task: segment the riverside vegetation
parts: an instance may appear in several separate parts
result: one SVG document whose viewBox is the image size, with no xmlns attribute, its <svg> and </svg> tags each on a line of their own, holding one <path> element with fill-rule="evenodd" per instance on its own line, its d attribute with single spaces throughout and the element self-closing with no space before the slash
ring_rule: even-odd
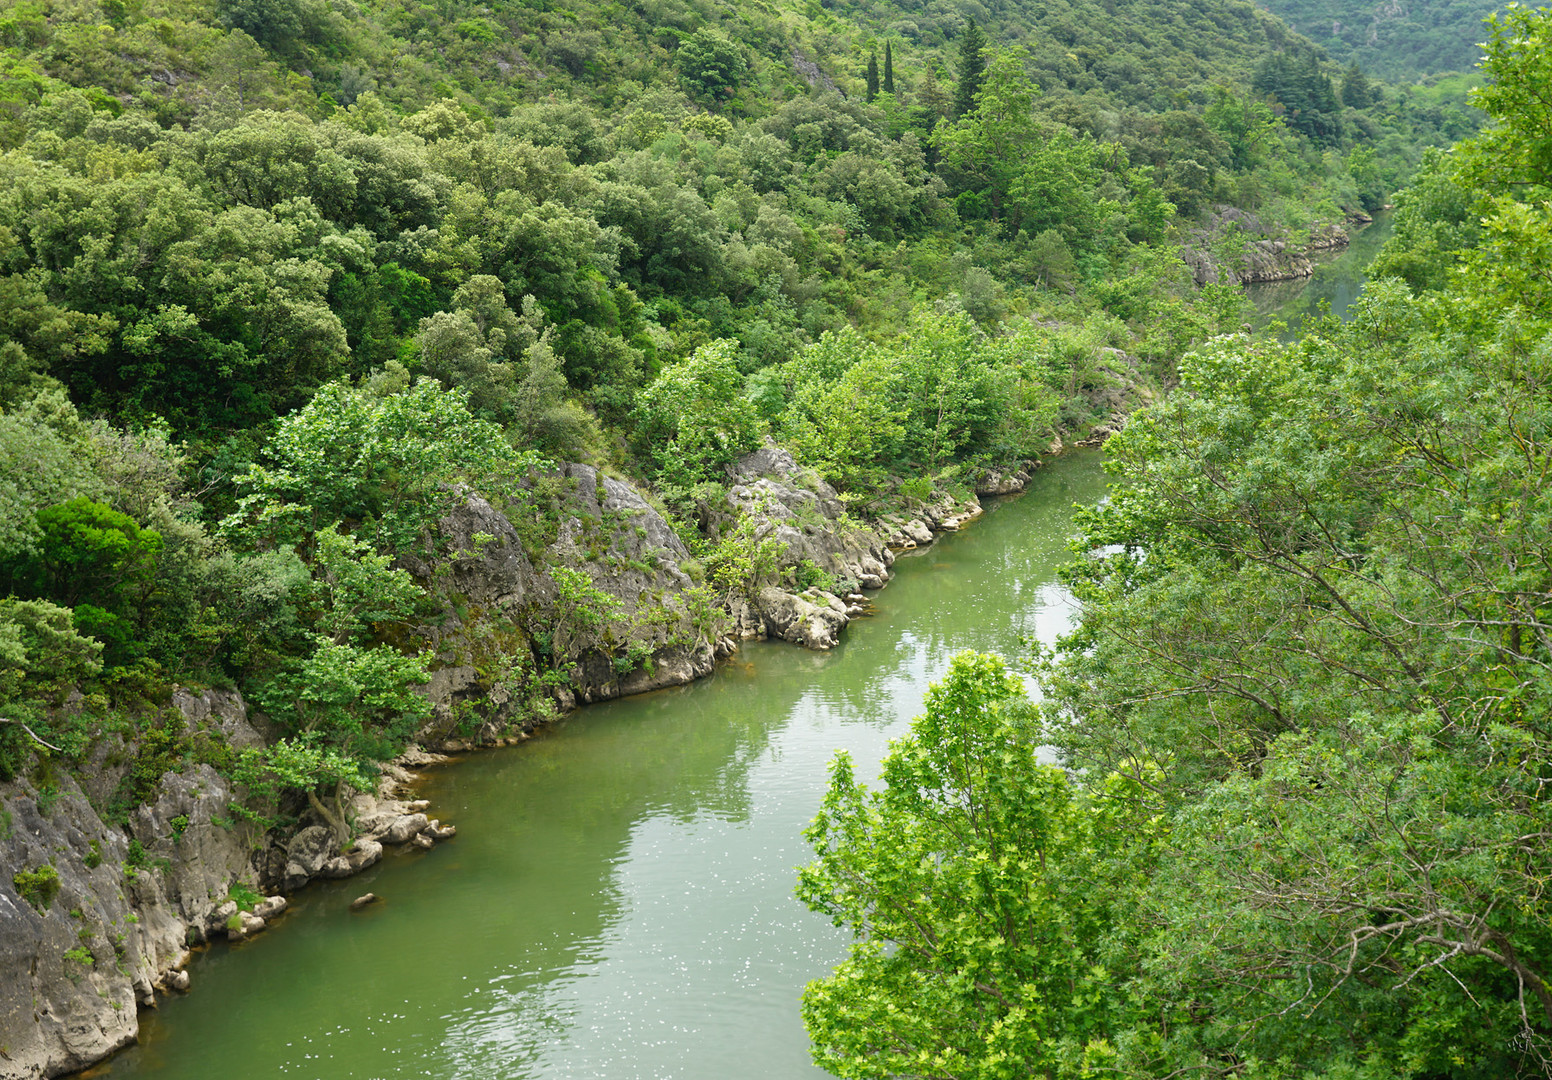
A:
<svg viewBox="0 0 1552 1080">
<path fill-rule="evenodd" d="M 952 520 L 951 498 L 998 487 L 1057 440 L 1108 431 L 1119 413 L 1192 375 L 1178 358 L 1241 327 L 1246 306 L 1233 284 L 1260 251 L 1302 244 L 1375 207 L 1437 146 L 1475 127 L 1465 101 L 1345 76 L 1272 16 L 1234 0 L 1148 6 L 1121 20 L 1099 3 L 1000 9 L 863 5 L 843 16 L 820 5 L 326 6 L 303 1 L 21 2 L 0 11 L 0 701 L 0 773 L 8 803 L 0 894 L 35 940 L 11 954 L 24 967 L 77 901 L 84 938 L 43 958 L 103 1016 L 27 1052 L 37 1073 L 79 1065 L 125 1038 L 181 930 L 136 954 L 136 906 L 160 888 L 190 927 L 265 884 L 300 881 L 280 840 L 313 819 L 307 866 L 350 865 L 353 801 L 412 740 L 489 739 L 531 728 L 560 706 L 701 675 L 740 631 L 832 642 L 856 586 L 880 583 L 901 519 Z M 1394 269 L 1420 283 L 1476 240 L 1476 210 L 1440 157 L 1404 211 Z M 1198 287 L 1179 253 L 1183 243 L 1225 283 Z M 35 987 L 12 1040 L 51 1016 Z"/>
<path fill-rule="evenodd" d="M 799 887 L 806 901 L 862 935 L 836 977 L 811 984 L 804 1006 L 818 1061 L 841 1076 L 1546 1077 L 1552 1057 L 1552 912 L 1548 912 L 1547 467 L 1552 150 L 1542 89 L 1552 83 L 1552 12 L 1512 8 L 1495 25 L 1478 102 L 1495 120 L 1485 133 L 1432 160 L 1398 204 L 1397 228 L 1350 323 L 1326 320 L 1289 344 L 1222 336 L 1180 359 L 1178 387 L 1106 444 L 1114 498 L 1087 514 L 1067 580 L 1082 604 L 1078 627 L 1054 654 L 1033 658 L 1046 697 L 1033 707 L 996 657 L 963 655 L 884 767 L 882 792 L 867 793 L 843 758 L 810 838 L 818 854 Z M 1039 763 L 1038 745 L 1055 748 L 1062 768 Z"/>
</svg>

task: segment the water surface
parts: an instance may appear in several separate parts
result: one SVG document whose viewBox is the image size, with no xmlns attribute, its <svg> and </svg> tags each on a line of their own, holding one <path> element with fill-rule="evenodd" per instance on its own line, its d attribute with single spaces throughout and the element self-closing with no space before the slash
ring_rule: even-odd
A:
<svg viewBox="0 0 1552 1080">
<path fill-rule="evenodd" d="M 1282 282 L 1257 283 L 1246 286 L 1246 294 L 1254 305 L 1262 327 L 1275 319 L 1286 323 L 1285 341 L 1297 337 L 1300 325 L 1306 318 L 1318 318 L 1326 311 L 1346 321 L 1349 308 L 1360 294 L 1367 279 L 1368 266 L 1393 231 L 1392 215 L 1388 210 L 1376 213 L 1374 222 L 1360 229 L 1352 229 L 1350 246 L 1338 252 L 1312 254 L 1315 270 L 1311 278 Z"/>
<path fill-rule="evenodd" d="M 981 521 L 898 563 L 896 578 L 875 597 L 877 615 L 848 626 L 839 649 L 817 654 L 786 644 L 750 643 L 708 678 L 688 686 L 582 709 L 523 746 L 480 753 L 428 773 L 421 788 L 435 815 L 459 825 L 459 836 L 429 852 L 392 855 L 358 878 L 305 888 L 273 930 L 237 947 L 215 946 L 190 964 L 194 992 L 143 1018 L 142 1042 L 92 1074 L 170 1080 L 398 1080 L 402 1078 L 806 1078 L 826 1075 L 811 1064 L 798 1010 L 800 989 L 843 957 L 847 938 L 794 898 L 795 868 L 808 857 L 801 833 L 818 808 L 833 752 L 850 749 L 862 775 L 873 775 L 891 737 L 903 734 L 929 686 L 962 648 L 1016 654 L 1025 634 L 1049 642 L 1069 624 L 1069 598 L 1054 580 L 1076 503 L 1096 503 L 1104 485 L 1097 453 L 1078 450 L 1046 466 L 1023 496 L 991 501 Z M 386 901 L 357 914 L 347 912 L 349 900 L 370 889 Z"/>
</svg>

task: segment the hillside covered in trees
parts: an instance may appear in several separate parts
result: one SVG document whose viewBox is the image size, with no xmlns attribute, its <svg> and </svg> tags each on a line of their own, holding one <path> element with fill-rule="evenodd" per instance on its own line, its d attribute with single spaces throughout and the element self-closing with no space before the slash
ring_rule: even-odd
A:
<svg viewBox="0 0 1552 1080">
<path fill-rule="evenodd" d="M 1359 4 L 1326 0 L 1272 0 L 1262 5 L 1327 52 L 1334 61 L 1344 65 L 1355 64 L 1367 71 L 1393 80 L 1413 81 L 1430 75 L 1473 71 L 1480 56 L 1480 44 L 1489 36 L 1484 20 L 1504 6 L 1473 0 L 1429 0 L 1425 3 L 1386 2 Z"/>
<path fill-rule="evenodd" d="M 869 515 L 903 478 L 925 474 L 950 487 L 1105 419 L 1120 394 L 1172 381 L 1175 356 L 1243 318 L 1232 287 L 1194 288 L 1176 246 L 1215 205 L 1236 205 L 1296 244 L 1309 226 L 1378 206 L 1431 142 L 1455 133 L 1461 117 L 1365 79 L 1358 97 L 1276 20 L 1237 0 L 1146 7 L 1119 18 L 1098 5 L 923 10 L 665 5 L 436 9 L 388 4 L 347 9 L 292 1 L 169 5 L 23 2 L 0 17 L 7 62 L 0 98 L 0 400 L 6 482 L 0 507 L 10 709 L 47 733 L 61 689 L 100 681 L 104 717 L 170 679 L 233 681 L 260 697 L 318 663 L 404 655 L 417 600 L 387 579 L 357 587 L 392 594 L 333 613 L 338 559 L 403 557 L 445 506 L 437 486 L 469 481 L 522 503 L 512 479 L 545 461 L 587 461 L 645 479 L 697 549 L 731 457 L 774 435 Z M 7 771 L 23 766 L 30 743 L 10 728 Z M 1245 235 L 1203 233 L 1231 263 Z"/>
<path fill-rule="evenodd" d="M 651 669 L 658 646 L 711 652 L 731 630 L 735 601 L 770 585 L 845 593 L 851 586 L 762 532 L 759 508 L 737 503 L 728 465 L 770 440 L 787 448 L 845 527 L 932 502 L 1114 423 L 1116 413 L 1194 377 L 1180 358 L 1244 325 L 1246 304 L 1234 281 L 1249 246 L 1289 247 L 1383 205 L 1426 155 L 1476 127 L 1465 100 L 1343 73 L 1274 17 L 1241 0 L 1116 6 L 1082 0 L 1025 5 L 565 3 L 474 5 L 296 0 L 3 0 L 0 34 L 0 776 L 49 806 L 64 778 L 101 768 L 109 740 L 123 780 L 94 796 L 104 821 L 122 823 L 180 769 L 207 768 L 248 787 L 260 825 L 291 828 L 311 814 L 348 834 L 341 801 L 410 743 L 432 712 L 422 689 L 459 661 L 505 702 L 500 722 L 532 726 L 578 689 L 590 659 L 618 679 Z M 491 622 L 457 576 L 498 538 L 474 527 L 453 541 L 438 523 L 484 499 L 512 562 L 532 569 L 544 593 L 521 625 Z M 238 688 L 268 719 L 268 744 L 236 748 L 166 720 L 174 686 Z M 647 581 L 674 575 L 682 604 L 627 642 L 616 598 L 589 576 L 607 560 Z M 617 503 L 627 478 L 682 563 L 568 533 L 566 498 L 583 497 L 617 536 L 647 537 Z M 1413 218 L 1412 274 L 1437 274 L 1471 219 Z M 448 645 L 462 626 L 485 627 L 492 648 L 474 663 Z M 1197 285 L 1183 249 L 1229 281 Z"/>
<path fill-rule="evenodd" d="M 1430 160 L 1399 201 L 1397 227 L 1349 324 L 1327 319 L 1290 343 L 1220 336 L 1179 360 L 1179 386 L 1106 444 L 1114 497 L 1088 514 L 1066 578 L 1083 605 L 1077 627 L 1054 654 L 1032 658 L 1045 698 L 1033 706 L 997 657 L 964 655 L 932 695 L 912 737 L 893 747 L 879 792 L 868 792 L 838 760 L 799 894 L 861 937 L 835 977 L 811 983 L 804 1009 L 820 1063 L 843 1077 L 1030 1075 L 1393 1078 L 1546 1077 L 1552 1058 L 1552 915 L 1547 906 L 1549 811 L 1547 453 L 1552 153 L 1544 88 L 1552 82 L 1552 11 L 1513 9 L 1496 25 L 1477 102 L 1495 121 L 1485 132 Z M 1053 748 L 1062 768 L 1041 764 L 1034 747 Z"/>
</svg>

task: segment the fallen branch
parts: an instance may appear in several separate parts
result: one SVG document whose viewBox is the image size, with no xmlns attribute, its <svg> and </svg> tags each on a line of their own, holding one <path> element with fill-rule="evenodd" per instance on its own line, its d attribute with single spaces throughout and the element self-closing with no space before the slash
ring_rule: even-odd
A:
<svg viewBox="0 0 1552 1080">
<path fill-rule="evenodd" d="M 26 723 L 16 720 L 0 717 L 0 723 L 13 724 L 20 727 L 38 744 L 57 753 L 66 753 L 63 749 L 44 740 L 35 733 Z"/>
</svg>

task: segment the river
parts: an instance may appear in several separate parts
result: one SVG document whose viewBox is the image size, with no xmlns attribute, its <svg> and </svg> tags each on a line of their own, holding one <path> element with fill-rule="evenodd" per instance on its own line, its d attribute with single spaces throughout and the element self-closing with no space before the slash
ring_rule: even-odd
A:
<svg viewBox="0 0 1552 1080">
<path fill-rule="evenodd" d="M 1324 309 L 1345 321 L 1351 304 L 1356 300 L 1364 285 L 1368 266 L 1393 231 L 1392 213 L 1380 210 L 1371 224 L 1352 231 L 1350 245 L 1340 251 L 1314 255 L 1315 271 L 1312 277 L 1293 281 L 1260 283 L 1246 286 L 1246 293 L 1256 310 L 1260 325 L 1265 326 L 1274 319 L 1283 321 L 1288 327 L 1283 336 L 1286 341 L 1296 337 L 1303 319 L 1320 317 Z"/>
<path fill-rule="evenodd" d="M 697 684 L 581 709 L 522 746 L 480 753 L 428 773 L 421 787 L 435 814 L 460 826 L 457 838 L 428 852 L 394 854 L 362 876 L 303 889 L 273 930 L 239 946 L 212 946 L 190 964 L 194 992 L 144 1017 L 140 1042 L 88 1075 L 169 1080 L 338 1080 L 586 1078 L 817 1078 L 798 1013 L 800 989 L 843 957 L 847 938 L 794 899 L 795 868 L 808 858 L 801 832 L 817 810 L 835 750 L 851 750 L 861 775 L 874 775 L 890 739 L 906 732 L 928 686 L 963 648 L 1018 654 L 1021 635 L 1051 642 L 1070 622 L 1069 598 L 1055 580 L 1076 505 L 1096 503 L 1105 488 L 1097 451 L 1075 451 L 1049 462 L 1022 496 L 990 501 L 980 521 L 898 561 L 896 577 L 875 597 L 876 615 L 850 624 L 838 649 L 818 654 L 784 644 L 751 643 Z M 385 902 L 351 915 L 349 900 L 370 889 Z"/>
</svg>

